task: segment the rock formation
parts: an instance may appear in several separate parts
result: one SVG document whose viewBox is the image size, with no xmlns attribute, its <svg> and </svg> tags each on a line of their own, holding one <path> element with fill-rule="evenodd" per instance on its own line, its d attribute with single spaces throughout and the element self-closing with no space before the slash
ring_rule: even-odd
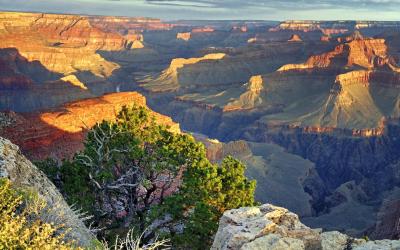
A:
<svg viewBox="0 0 400 250">
<path fill-rule="evenodd" d="M 68 75 L 59 79 L 62 80 L 62 81 L 71 83 L 73 85 L 85 90 L 87 90 L 87 88 L 84 83 L 83 83 L 74 75 Z"/>
<path fill-rule="evenodd" d="M 292 35 L 290 39 L 287 41 L 292 42 L 301 42 L 302 40 L 300 36 L 296 34 L 295 34 L 293 35 Z"/>
<path fill-rule="evenodd" d="M 133 49 L 140 49 L 144 48 L 144 45 L 141 41 L 137 40 L 135 42 L 134 40 L 130 48 Z"/>
<path fill-rule="evenodd" d="M 131 49 L 139 49 L 144 48 L 144 43 L 143 45 L 144 39 L 144 38 L 143 34 L 137 33 L 135 31 L 131 33 L 129 33 L 123 37 L 126 39 L 126 43 L 125 47 Z"/>
<path fill-rule="evenodd" d="M 196 58 L 187 58 L 189 59 L 181 58 L 176 58 L 171 61 L 170 65 L 167 69 L 162 72 L 158 79 L 144 85 L 146 88 L 150 88 L 151 90 L 156 92 L 161 91 L 169 91 L 176 90 L 180 87 L 179 70 L 188 65 L 193 65 L 205 61 L 215 61 L 223 59 L 227 55 L 224 53 L 217 53 L 213 54 L 208 54 L 202 57 Z"/>
<path fill-rule="evenodd" d="M 96 51 L 99 50 L 119 50 L 123 49 L 126 43 L 125 39 L 121 36 L 115 33 L 107 33 L 93 27 L 87 17 L 68 15 L 36 14 L 30 13 L 0 13 L 0 27 L 4 28 L 0 30 L 0 38 L 2 41 L 0 48 L 7 48 L 12 47 L 17 49 L 19 53 L 30 61 L 38 61 L 42 64 L 50 71 L 66 74 L 70 74 L 79 71 L 89 71 L 98 76 L 110 76 L 113 71 L 119 67 L 117 64 L 108 61 L 101 57 Z"/>
<path fill-rule="evenodd" d="M 166 23 L 163 22 L 159 19 L 154 18 L 136 17 L 128 17 L 106 16 L 89 16 L 88 18 L 92 26 L 103 30 L 109 32 L 116 32 L 123 33 L 129 30 L 133 31 L 154 30 L 160 31 L 165 30 L 169 30 L 173 28 L 176 24 Z"/>
<path fill-rule="evenodd" d="M 83 148 L 83 142 L 87 129 L 104 120 L 114 120 L 122 106 L 128 106 L 134 104 L 141 106 L 146 106 L 146 99 L 141 95 L 135 92 L 119 93 L 109 94 L 98 98 L 88 99 L 67 104 L 60 108 L 55 109 L 39 113 L 21 114 L 15 115 L 11 122 L 4 125 L 0 131 L 0 135 L 9 139 L 20 146 L 23 152 L 32 159 L 44 159 L 51 156 L 62 159 L 71 157 L 75 153 Z M 170 126 L 170 130 L 174 132 L 180 132 L 179 125 L 173 122 L 171 118 L 153 112 L 158 122 L 165 125 Z"/>
<path fill-rule="evenodd" d="M 38 61 L 30 62 L 15 49 L 9 48 L 7 49 L 0 49 L 0 65 L 1 69 L 0 76 L 0 110 L 29 111 L 57 106 L 65 102 L 81 98 L 86 98 L 94 96 L 90 91 L 87 91 L 87 86 L 74 75 L 69 75 L 65 76 L 49 71 Z M 97 86 L 101 87 L 103 84 L 98 81 Z"/>
<path fill-rule="evenodd" d="M 399 190 L 395 190 L 389 197 L 384 200 L 380 208 L 377 216 L 377 220 L 376 224 L 371 233 L 372 238 L 377 239 L 400 239 L 400 205 Z"/>
<path fill-rule="evenodd" d="M 242 94 L 240 96 L 238 99 L 232 102 L 227 104 L 223 109 L 224 112 L 239 110 L 253 109 L 262 104 L 262 99 L 261 95 L 264 89 L 264 85 L 262 76 L 260 75 L 256 75 L 258 76 L 252 76 L 247 84 L 245 84 L 246 91 Z"/>
<path fill-rule="evenodd" d="M 216 250 L 241 249 L 251 250 L 254 249 L 266 249 L 270 250 L 287 249 L 299 250 L 303 249 L 342 250 L 352 249 L 356 250 L 371 249 L 381 249 L 394 250 L 400 248 L 400 240 L 396 240 L 392 241 L 388 240 L 368 241 L 361 239 L 353 238 L 336 231 L 324 232 L 318 229 L 312 229 L 301 223 L 297 215 L 284 208 L 274 206 L 269 204 L 266 204 L 259 207 L 249 207 L 226 211 L 220 220 L 218 232 L 215 237 L 213 245 L 211 249 Z"/>
<path fill-rule="evenodd" d="M 177 39 L 180 39 L 185 41 L 189 41 L 191 37 L 191 32 L 186 32 L 182 33 L 177 33 Z"/>
<path fill-rule="evenodd" d="M 211 33 L 215 31 L 215 29 L 211 27 L 199 27 L 201 28 L 196 28 L 192 29 L 191 33 L 192 32 L 193 33 Z"/>
<path fill-rule="evenodd" d="M 15 187 L 22 188 L 38 192 L 39 198 L 44 199 L 47 203 L 47 205 L 41 219 L 48 223 L 54 223 L 57 225 L 61 226 L 61 224 L 70 230 L 66 232 L 66 237 L 71 240 L 73 240 L 79 245 L 85 247 L 91 247 L 95 238 L 80 219 L 78 215 L 67 205 L 62 196 L 52 182 L 35 166 L 21 154 L 19 148 L 8 140 L 0 137 L 0 177 L 9 179 Z"/>
</svg>

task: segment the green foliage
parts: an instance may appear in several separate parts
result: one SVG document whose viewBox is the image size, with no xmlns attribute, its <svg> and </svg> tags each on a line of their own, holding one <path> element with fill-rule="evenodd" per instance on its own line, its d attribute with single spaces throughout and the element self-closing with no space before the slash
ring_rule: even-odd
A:
<svg viewBox="0 0 400 250">
<path fill-rule="evenodd" d="M 132 107 L 123 107 L 115 121 L 105 121 L 95 126 L 89 131 L 84 144 L 84 150 L 76 155 L 72 161 L 64 161 L 55 173 L 48 165 L 55 164 L 50 162 L 41 166 L 54 180 L 59 179 L 61 189 L 70 204 L 76 204 L 95 214 L 96 220 L 101 227 L 118 227 L 131 224 L 137 227 L 140 232 L 147 226 L 152 226 L 155 220 L 172 216 L 172 223 L 182 228 L 182 232 L 172 232 L 168 237 L 176 248 L 205 249 L 210 246 L 212 238 L 218 227 L 218 220 L 225 210 L 254 204 L 255 182 L 247 179 L 244 174 L 246 168 L 242 163 L 230 156 L 225 158 L 220 165 L 210 163 L 206 156 L 206 150 L 203 144 L 196 141 L 191 135 L 171 133 L 168 128 L 157 124 L 147 108 L 134 106 Z M 121 201 L 127 214 L 123 222 L 116 225 L 119 220 L 115 215 L 115 211 L 111 211 L 116 201 Z M 181 181 L 179 188 L 172 195 L 168 196 L 178 177 Z M 157 227 L 151 230 L 157 231 Z"/>
<path fill-rule="evenodd" d="M 33 207 L 34 202 L 30 203 L 29 200 L 24 200 L 28 197 L 34 197 L 30 194 L 23 196 L 21 191 L 13 188 L 7 179 L 0 179 L 0 249 L 67 249 L 77 249 L 70 243 L 65 243 L 63 240 L 64 236 L 56 233 L 58 228 L 53 225 L 41 221 L 38 215 L 40 211 L 37 207 Z"/>
<path fill-rule="evenodd" d="M 171 236 L 174 244 L 182 248 L 199 249 L 206 249 L 211 245 L 212 237 L 215 233 L 218 227 L 218 221 L 224 211 L 244 206 L 250 206 L 254 205 L 254 194 L 256 185 L 255 181 L 250 181 L 244 176 L 245 166 L 239 161 L 230 156 L 226 157 L 222 162 L 221 166 L 210 163 L 205 157 L 205 152 L 204 148 L 200 143 L 196 146 L 191 147 L 199 153 L 192 160 L 185 171 L 181 188 L 178 193 L 168 198 L 165 203 L 155 209 L 155 217 L 159 217 L 163 214 L 169 214 L 173 215 L 176 223 L 180 223 L 184 225 L 183 234 L 176 234 Z"/>
<path fill-rule="evenodd" d="M 73 205 L 77 205 L 81 209 L 89 213 L 93 213 L 94 194 L 92 189 L 89 184 L 88 173 L 88 169 L 72 161 L 66 160 L 60 164 L 53 159 L 47 159 L 43 161 L 35 162 L 35 165 L 46 174 L 49 179 L 53 182 L 63 195 L 68 204 Z"/>
</svg>

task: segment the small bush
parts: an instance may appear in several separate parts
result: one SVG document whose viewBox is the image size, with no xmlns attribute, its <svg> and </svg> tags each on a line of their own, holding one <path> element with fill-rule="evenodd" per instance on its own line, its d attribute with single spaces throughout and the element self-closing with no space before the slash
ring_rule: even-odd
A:
<svg viewBox="0 0 400 250">
<path fill-rule="evenodd" d="M 53 225 L 41 221 L 38 216 L 38 207 L 33 207 L 33 204 L 39 204 L 35 202 L 31 204 L 28 199 L 33 195 L 22 195 L 25 193 L 15 189 L 11 185 L 10 181 L 6 179 L 0 179 L 0 249 L 75 249 L 80 249 L 75 247 L 70 243 L 63 242 L 64 235 L 57 233 L 59 228 Z"/>
</svg>

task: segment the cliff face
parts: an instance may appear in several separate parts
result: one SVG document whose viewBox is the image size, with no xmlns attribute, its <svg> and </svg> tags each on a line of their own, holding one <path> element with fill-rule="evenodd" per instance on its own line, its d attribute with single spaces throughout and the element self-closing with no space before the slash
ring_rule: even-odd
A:
<svg viewBox="0 0 400 250">
<path fill-rule="evenodd" d="M 241 110 L 252 109 L 253 109 L 262 104 L 262 95 L 264 88 L 264 84 L 263 79 L 261 75 L 256 75 L 258 76 L 252 76 L 247 84 L 244 86 L 246 89 L 244 93 L 240 95 L 240 97 L 236 100 L 225 105 L 223 109 L 224 112 Z"/>
<path fill-rule="evenodd" d="M 191 37 L 191 32 L 186 32 L 182 33 L 177 33 L 177 39 L 180 39 L 185 41 L 189 41 Z"/>
<path fill-rule="evenodd" d="M 30 63 L 27 59 L 20 55 L 16 49 L 8 48 L 10 49 L 0 49 L 0 65 L 1 69 L 0 74 L 0 90 L 27 89 L 32 88 L 34 84 L 45 80 L 52 79 L 57 79 L 58 75 L 47 71 L 40 63 L 36 62 Z"/>
<path fill-rule="evenodd" d="M 50 108 L 75 99 L 92 97 L 94 95 L 87 90 L 87 86 L 83 83 L 74 75 L 65 76 L 49 71 L 38 61 L 30 62 L 15 49 L 11 48 L 7 49 L 0 49 L 0 65 L 1 69 L 0 76 L 0 110 L 29 111 L 36 110 L 42 108 Z"/>
<path fill-rule="evenodd" d="M 66 235 L 67 239 L 75 240 L 80 246 L 87 247 L 91 247 L 95 238 L 85 226 L 78 216 L 67 204 L 57 189 L 44 173 L 43 173 L 20 153 L 18 146 L 14 145 L 10 141 L 0 137 L 0 177 L 9 179 L 15 187 L 28 189 L 37 192 L 40 198 L 44 199 L 47 203 L 42 219 L 48 223 L 54 223 L 57 225 L 64 224 L 65 228 L 70 228 Z"/>
<path fill-rule="evenodd" d="M 123 17 L 101 16 L 92 16 L 88 17 L 91 25 L 95 27 L 106 31 L 113 32 L 117 31 L 122 34 L 129 30 L 130 31 L 157 30 L 169 30 L 173 28 L 175 24 L 164 23 L 159 19 L 154 18 L 134 17 Z"/>
<path fill-rule="evenodd" d="M 181 86 L 184 81 L 179 74 L 179 70 L 185 67 L 185 66 L 194 65 L 204 61 L 217 61 L 222 59 L 227 55 L 223 53 L 216 53 L 214 54 L 208 54 L 202 57 L 196 58 L 187 58 L 189 59 L 181 58 L 176 58 L 172 60 L 169 67 L 163 71 L 159 77 L 153 81 L 145 84 L 144 86 L 149 89 L 156 92 L 163 91 L 168 91 L 177 90 Z"/>
<path fill-rule="evenodd" d="M 274 73 L 262 76 L 263 80 L 268 83 L 261 101 L 263 105 L 259 108 L 282 107 L 282 111 L 272 115 L 266 115 L 262 120 L 276 124 L 306 127 L 314 127 L 317 131 L 332 128 L 354 129 L 354 134 L 360 134 L 355 130 L 370 129 L 375 129 L 379 132 L 381 121 L 388 117 L 398 117 L 397 97 L 388 93 L 397 89 L 399 84 L 398 66 L 395 62 L 395 56 L 389 55 L 387 46 L 384 39 L 371 39 L 355 36 L 352 41 L 337 45 L 333 51 L 310 57 L 305 63 L 284 65 Z M 389 98 L 387 102 L 378 96 L 386 95 Z M 308 98 L 315 99 L 314 104 L 307 102 Z M 288 90 L 297 90 L 292 94 Z M 305 88 L 309 90 L 304 92 Z"/>
<path fill-rule="evenodd" d="M 387 47 L 384 39 L 356 39 L 344 44 L 338 45 L 332 52 L 328 52 L 321 55 L 312 56 L 303 64 L 291 64 L 282 66 L 278 71 L 283 71 L 297 69 L 308 69 L 334 67 L 342 67 L 346 66 L 351 67 L 356 65 L 368 69 L 373 68 L 376 66 L 381 66 L 386 63 L 387 53 Z"/>
<path fill-rule="evenodd" d="M 135 92 L 109 94 L 98 98 L 88 99 L 67 104 L 62 107 L 48 111 L 44 111 L 40 113 L 22 114 L 17 114 L 12 123 L 0 129 L 0 135 L 4 136 L 20 146 L 23 152 L 32 159 L 44 159 L 48 157 L 54 157 L 62 159 L 71 157 L 75 153 L 83 148 L 83 142 L 87 129 L 104 120 L 114 120 L 122 106 L 128 106 L 134 104 L 141 106 L 146 106 L 146 99 L 141 95 Z M 176 132 L 180 132 L 179 125 L 173 122 L 171 118 L 153 112 L 158 122 L 165 125 L 170 126 L 171 131 Z"/>
<path fill-rule="evenodd" d="M 400 27 L 400 22 L 393 21 L 393 22 L 367 21 L 318 21 L 296 20 L 290 20 L 281 22 L 278 26 L 269 29 L 276 32 L 285 30 L 296 31 L 311 32 L 316 30 L 321 31 L 326 35 L 339 34 L 345 34 L 357 30 L 376 29 L 395 28 Z"/>
<path fill-rule="evenodd" d="M 363 239 L 353 238 L 336 231 L 326 232 L 316 229 L 312 229 L 301 223 L 297 215 L 284 208 L 274 206 L 269 204 L 266 204 L 259 207 L 249 207 L 226 211 L 220 220 L 218 232 L 215 237 L 213 245 L 211 249 L 215 250 L 242 249 L 250 250 L 254 249 L 268 249 L 272 250 L 285 249 L 301 250 L 302 249 L 343 250 L 352 249 L 356 250 L 369 249 L 381 249 L 394 250 L 400 248 L 400 240 L 367 241 Z"/>
<path fill-rule="evenodd" d="M 35 14 L 31 13 L 0 13 L 0 30 L 1 48 L 15 48 L 29 61 L 38 61 L 42 64 L 50 71 L 59 73 L 68 74 L 78 71 L 89 71 L 98 76 L 110 76 L 113 71 L 118 68 L 117 64 L 110 62 L 106 60 L 96 53 L 97 50 L 119 50 L 123 49 L 126 43 L 122 36 L 115 33 L 107 33 L 96 28 L 91 25 L 87 17 L 67 15 Z"/>
<path fill-rule="evenodd" d="M 373 228 L 371 234 L 373 238 L 378 239 L 400 239 L 400 229 L 399 225 L 400 219 L 400 196 L 398 188 L 388 197 L 384 200 L 378 212 L 376 225 Z"/>
</svg>

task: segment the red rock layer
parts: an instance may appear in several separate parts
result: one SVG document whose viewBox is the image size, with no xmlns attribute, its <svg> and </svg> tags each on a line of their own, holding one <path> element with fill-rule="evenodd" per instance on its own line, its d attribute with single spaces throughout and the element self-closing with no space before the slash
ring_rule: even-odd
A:
<svg viewBox="0 0 400 250">
<path fill-rule="evenodd" d="M 43 159 L 50 156 L 60 158 L 66 158 L 70 157 L 76 152 L 82 149 L 84 137 L 88 128 L 103 120 L 114 120 L 122 106 L 136 104 L 142 106 L 146 105 L 145 97 L 135 92 L 109 94 L 98 98 L 88 99 L 67 104 L 61 108 L 40 113 L 18 114 L 13 124 L 0 130 L 0 136 L 10 139 L 14 143 L 20 146 L 23 151 L 32 159 Z M 171 118 L 152 112 L 156 117 L 157 122 L 170 126 L 172 131 L 176 132 L 180 132 L 179 125 L 173 122 Z"/>
<path fill-rule="evenodd" d="M 361 40 L 354 40 L 349 43 L 348 44 L 350 50 L 350 54 L 348 60 L 348 65 L 356 64 L 368 68 L 374 67 L 374 59 L 377 57 L 385 58 L 387 55 L 387 48 L 385 44 L 385 39 L 363 39 Z"/>
<path fill-rule="evenodd" d="M 177 39 L 180 39 L 185 41 L 189 41 L 191 37 L 191 32 L 186 32 L 182 33 L 177 33 Z"/>
<path fill-rule="evenodd" d="M 292 35 L 290 39 L 287 41 L 292 42 L 298 42 L 302 41 L 301 37 L 299 35 L 295 34 L 293 35 Z"/>
<path fill-rule="evenodd" d="M 150 18 L 134 17 L 122 17 L 100 16 L 89 17 L 90 22 L 93 26 L 101 29 L 107 31 L 117 31 L 120 33 L 124 33 L 128 30 L 132 31 L 157 30 L 169 30 L 178 25 L 175 24 L 164 23 L 159 19 Z"/>
<path fill-rule="evenodd" d="M 333 35 L 340 34 L 344 34 L 350 31 L 347 29 L 342 29 L 338 28 L 340 29 L 330 28 L 324 28 L 326 29 L 322 29 L 320 30 L 324 33 L 323 34 L 328 36 Z"/>
<path fill-rule="evenodd" d="M 190 32 L 195 33 L 210 33 L 216 31 L 213 28 L 209 27 L 205 27 L 201 28 L 196 28 L 192 29 L 192 31 Z"/>
<path fill-rule="evenodd" d="M 356 39 L 349 42 L 336 46 L 334 50 L 320 55 L 311 56 L 304 64 L 290 64 L 282 66 L 279 71 L 282 71 L 296 69 L 325 68 L 334 66 L 336 67 L 353 66 L 357 65 L 369 69 L 379 66 L 385 66 L 390 60 L 387 54 L 387 47 L 384 39 Z"/>
<path fill-rule="evenodd" d="M 30 61 L 38 61 L 44 65 L 48 70 L 65 74 L 74 72 L 78 70 L 91 72 L 98 75 L 110 75 L 112 71 L 119 66 L 103 59 L 100 55 L 95 52 L 98 50 L 120 50 L 125 48 L 126 41 L 121 35 L 109 32 L 105 32 L 91 25 L 87 17 L 68 15 L 38 14 L 31 13 L 0 13 L 0 48 L 15 48 L 25 57 Z"/>
</svg>

